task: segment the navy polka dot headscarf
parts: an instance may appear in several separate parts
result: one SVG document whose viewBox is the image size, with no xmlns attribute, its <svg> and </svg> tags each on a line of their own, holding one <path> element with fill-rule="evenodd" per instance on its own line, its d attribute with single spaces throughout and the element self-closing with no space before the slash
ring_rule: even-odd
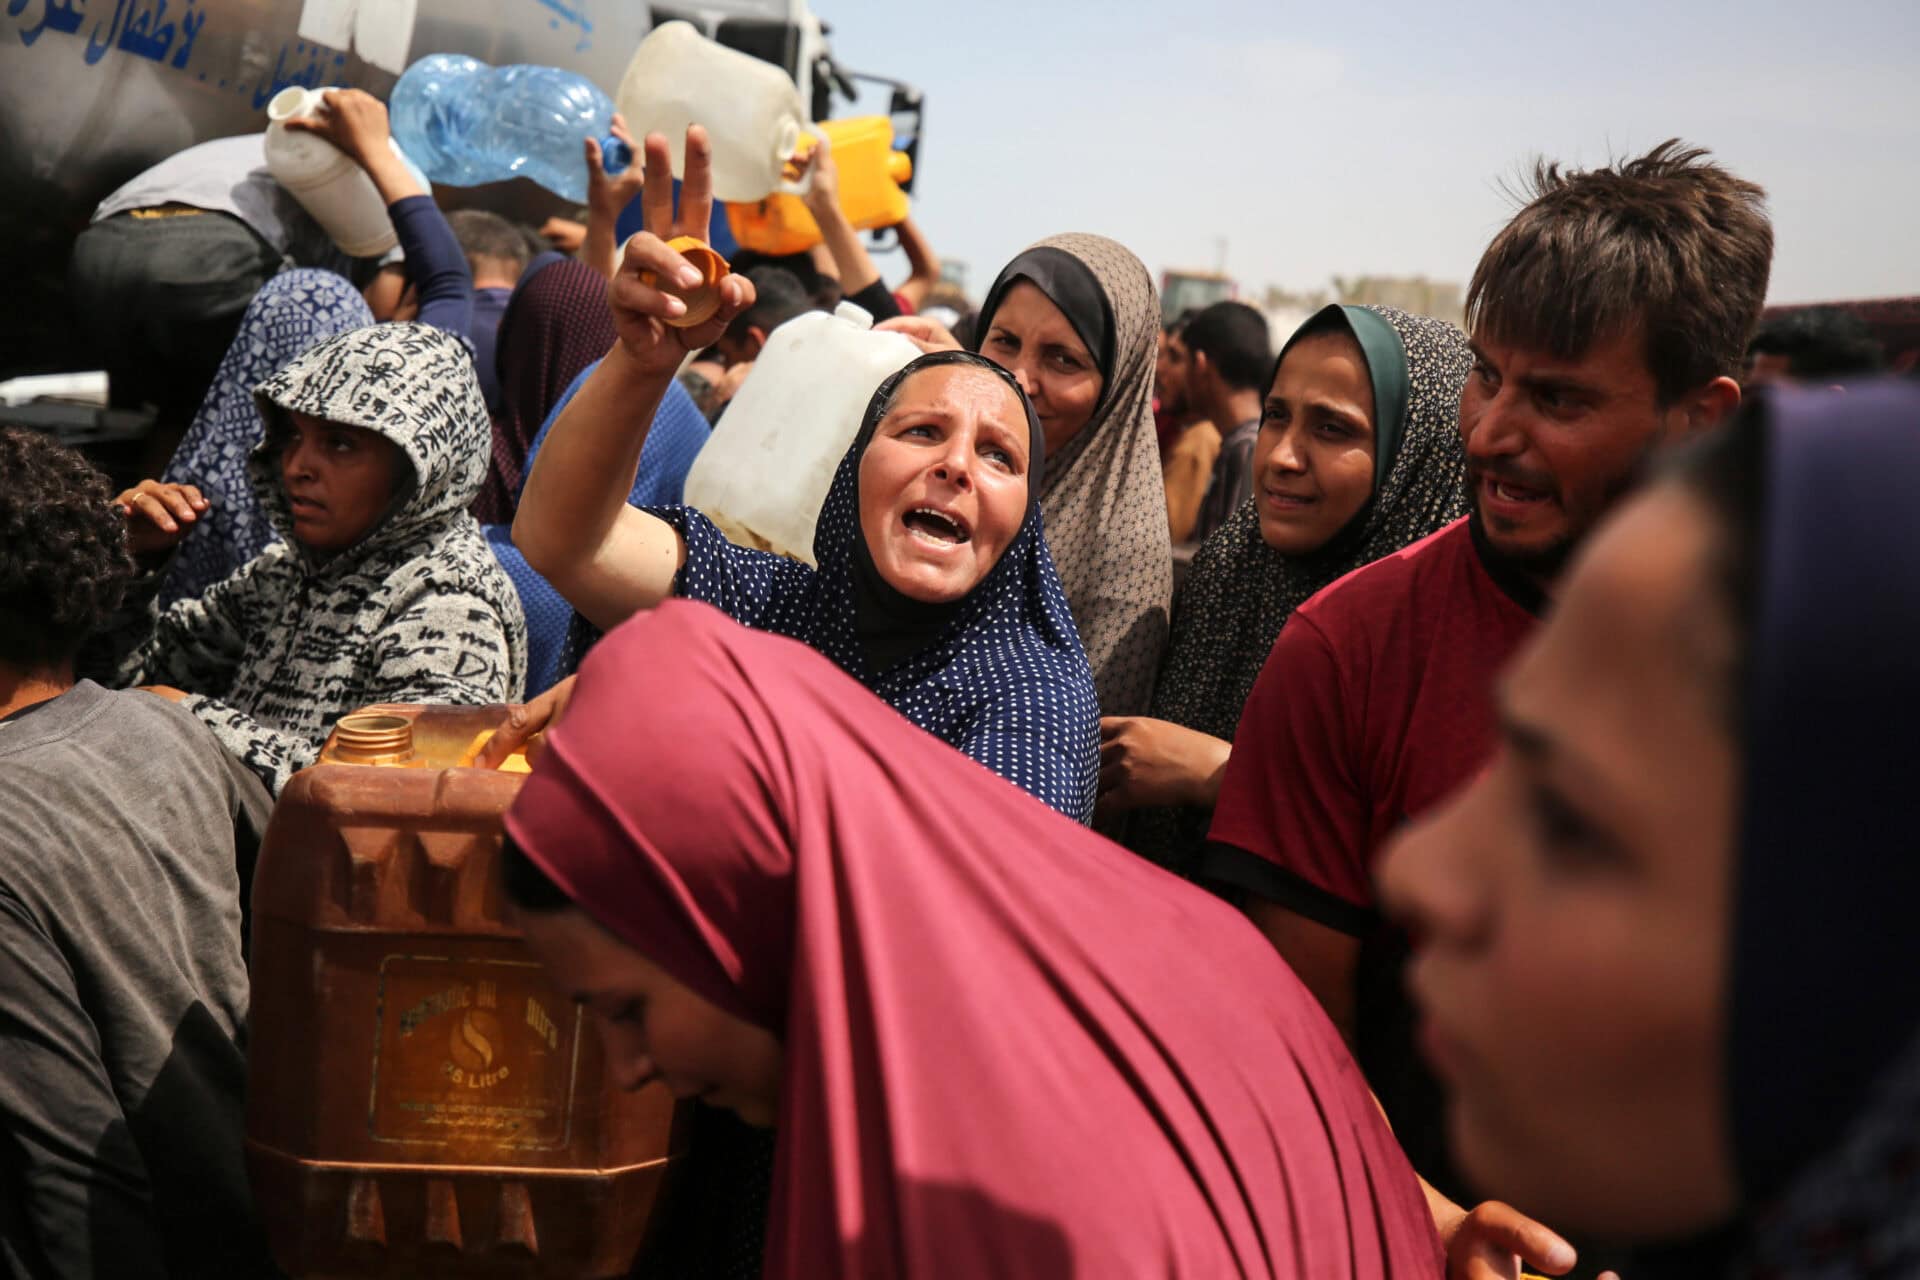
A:
<svg viewBox="0 0 1920 1280">
<path fill-rule="evenodd" d="M 1031 406 L 1006 371 L 973 353 L 950 351 L 921 356 L 882 383 L 870 402 L 859 432 L 837 470 L 816 526 L 814 550 L 818 568 L 733 546 L 697 510 L 672 507 L 655 512 L 682 532 L 688 552 L 675 593 L 715 605 L 747 625 L 796 638 L 821 651 L 913 722 L 1070 817 L 1089 822 L 1098 786 L 1098 715 L 1092 673 L 1043 535 L 1035 472 L 1030 472 L 1028 514 L 1019 532 L 988 575 L 961 600 L 940 606 L 912 601 L 885 583 L 874 566 L 859 525 L 859 461 L 904 381 L 927 368 L 962 364 L 990 371 L 1021 396 L 1038 459 L 1044 456 L 1043 436 Z"/>
</svg>

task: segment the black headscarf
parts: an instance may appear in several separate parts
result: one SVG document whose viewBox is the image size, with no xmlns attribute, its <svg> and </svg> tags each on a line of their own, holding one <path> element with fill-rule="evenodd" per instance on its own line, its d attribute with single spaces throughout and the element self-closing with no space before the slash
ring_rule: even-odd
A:
<svg viewBox="0 0 1920 1280">
<path fill-rule="evenodd" d="M 1731 1129 L 1744 1204 L 1762 1210 L 1756 1273 L 1792 1277 L 1920 1274 L 1920 943 L 1913 915 L 1920 892 L 1920 564 L 1920 391 L 1893 384 L 1839 393 L 1781 391 L 1771 402 L 1756 610 L 1748 644 L 1743 807 L 1735 886 L 1727 1074 Z"/>
<path fill-rule="evenodd" d="M 1137 715 L 1145 711 L 1165 644 L 1172 589 L 1172 555 L 1151 393 L 1161 312 L 1150 275 L 1136 256 L 1112 240 L 1079 232 L 1049 238 L 1022 253 L 994 280 L 976 332 L 984 340 L 1008 293 L 1019 283 L 1032 283 L 1066 316 L 1099 365 L 1103 384 L 1096 408 L 1078 434 L 1047 455 L 1039 492 L 1050 551 L 1096 680 L 1103 715 Z"/>
<path fill-rule="evenodd" d="M 992 286 L 978 314 L 977 330 L 982 342 L 990 330 L 993 319 L 1009 292 L 1020 283 L 1032 283 L 1065 315 L 1094 358 L 1103 379 L 1102 398 L 1094 413 L 1104 406 L 1114 381 L 1114 317 L 1105 292 L 1087 264 L 1058 246 L 1041 245 L 1022 252 L 1004 268 Z"/>
<path fill-rule="evenodd" d="M 1366 360 L 1375 406 L 1375 486 L 1367 503 L 1325 547 L 1307 556 L 1285 556 L 1268 546 L 1261 535 L 1256 496 L 1247 498 L 1198 551 L 1176 607 L 1170 644 L 1149 714 L 1231 742 L 1244 704 L 1282 627 L 1302 602 L 1343 575 L 1429 535 L 1465 512 L 1464 460 L 1457 427 L 1460 394 L 1472 362 L 1466 338 L 1454 325 L 1388 308 L 1335 305 L 1312 316 L 1282 348 L 1274 373 L 1298 341 L 1323 332 L 1344 332 L 1354 337 Z M 1209 809 L 1154 809 L 1135 814 L 1126 843 L 1169 868 L 1189 875 L 1207 832 Z"/>
<path fill-rule="evenodd" d="M 941 603 L 915 601 L 887 583 L 875 564 L 864 535 L 854 537 L 851 561 L 855 632 L 870 667 L 875 673 L 887 670 L 906 657 L 929 649 L 965 606 L 967 598 Z M 1022 530 L 1031 525 L 1038 509 L 1039 477 L 1045 456 L 1044 435 L 1033 407 L 1012 376 L 993 362 L 968 351 L 941 351 L 920 356 L 883 381 L 871 399 L 848 456 L 861 458 L 906 380 L 927 369 L 958 365 L 988 370 L 1013 390 L 1026 414 L 1030 437 L 1027 505 Z M 859 505 L 858 462 L 854 463 L 853 504 L 857 529 Z"/>
<path fill-rule="evenodd" d="M 1844 394 L 1781 388 L 1707 449 L 1714 467 L 1741 478 L 1709 477 L 1726 543 L 1713 570 L 1731 581 L 1743 639 L 1735 702 L 1742 754 L 1740 810 L 1733 859 L 1724 1078 L 1727 1126 L 1741 1209 L 1732 1221 L 1686 1240 L 1640 1249 L 1622 1271 L 1640 1280 L 1713 1275 L 1758 1280 L 1839 1280 L 1920 1275 L 1920 935 L 1911 918 L 1920 894 L 1920 790 L 1913 775 L 1920 753 L 1920 532 L 1912 496 L 1920 489 L 1920 391 L 1885 383 Z"/>
</svg>

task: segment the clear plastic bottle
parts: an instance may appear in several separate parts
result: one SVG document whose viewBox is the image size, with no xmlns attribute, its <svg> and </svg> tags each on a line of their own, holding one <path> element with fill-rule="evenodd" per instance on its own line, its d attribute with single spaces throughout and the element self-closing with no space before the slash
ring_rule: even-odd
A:
<svg viewBox="0 0 1920 1280">
<path fill-rule="evenodd" d="M 390 98 L 391 131 L 406 152 L 434 182 L 463 187 L 524 176 L 576 204 L 585 202 L 587 174 L 580 141 L 589 136 L 599 140 L 606 172 L 619 173 L 634 160 L 629 148 L 609 134 L 614 104 L 598 87 L 581 75 L 556 68 L 525 64 L 495 67 L 461 54 L 432 54 L 413 63 L 395 85 Z"/>
</svg>

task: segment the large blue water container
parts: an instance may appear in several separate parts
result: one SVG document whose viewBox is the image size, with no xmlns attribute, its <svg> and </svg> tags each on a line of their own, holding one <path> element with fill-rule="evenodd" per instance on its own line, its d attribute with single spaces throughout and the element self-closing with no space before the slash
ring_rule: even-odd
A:
<svg viewBox="0 0 1920 1280">
<path fill-rule="evenodd" d="M 390 98 L 391 129 L 403 149 L 434 182 L 463 187 L 524 176 L 576 204 L 586 200 L 587 175 L 581 140 L 598 138 L 607 172 L 619 173 L 632 163 L 631 149 L 610 135 L 613 103 L 595 84 L 576 73 L 539 65 L 492 66 L 462 54 L 432 54 L 417 60 L 399 79 Z"/>
</svg>

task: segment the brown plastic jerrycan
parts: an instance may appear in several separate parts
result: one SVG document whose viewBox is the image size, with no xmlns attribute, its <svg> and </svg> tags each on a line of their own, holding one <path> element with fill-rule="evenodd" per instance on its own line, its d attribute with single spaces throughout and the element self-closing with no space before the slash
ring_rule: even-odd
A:
<svg viewBox="0 0 1920 1280">
<path fill-rule="evenodd" d="M 686 1124 L 662 1086 L 626 1092 L 604 1077 L 601 1044 L 583 1009 L 554 991 L 509 920 L 496 876 L 503 817 L 525 775 L 458 767 L 505 709 L 378 705 L 341 719 L 316 765 L 292 777 L 277 804 L 259 857 L 253 893 L 247 1159 L 256 1207 L 279 1265 L 296 1277 L 594 1277 L 628 1275 L 685 1144 Z"/>
</svg>

